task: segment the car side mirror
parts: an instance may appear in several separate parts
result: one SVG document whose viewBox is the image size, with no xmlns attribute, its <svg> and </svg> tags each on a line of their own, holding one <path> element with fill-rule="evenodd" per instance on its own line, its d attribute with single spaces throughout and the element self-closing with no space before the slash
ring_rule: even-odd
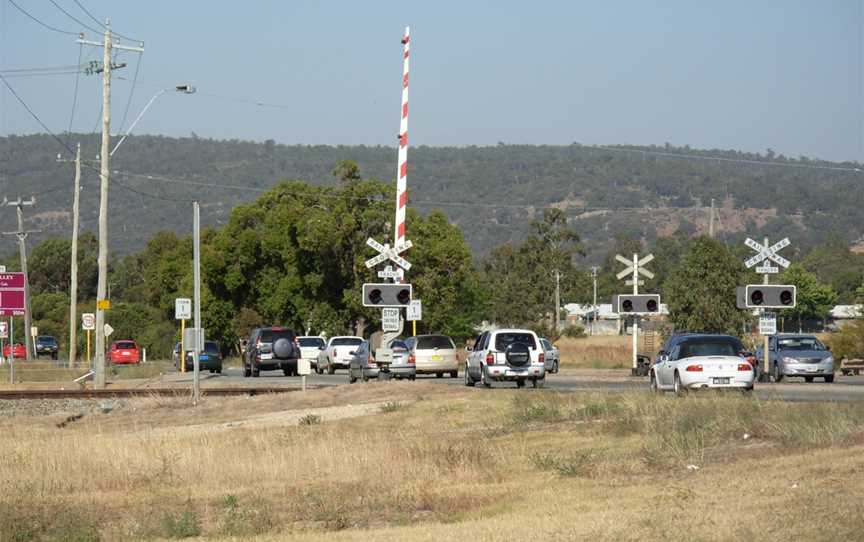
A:
<svg viewBox="0 0 864 542">
<path fill-rule="evenodd" d="M 323 351 L 324 350 L 327 348 L 324 346 L 319 346 L 318 349 Z"/>
<path fill-rule="evenodd" d="M 826 345 L 826 349 L 827 351 L 831 351 L 831 347 L 830 345 Z"/>
<path fill-rule="evenodd" d="M 473 347 L 470 345 L 466 345 L 465 347 L 465 351 L 468 352 L 469 352 L 473 351 Z"/>
<path fill-rule="evenodd" d="M 350 351 L 349 354 L 353 356 L 357 354 L 357 352 L 355 351 Z"/>
</svg>

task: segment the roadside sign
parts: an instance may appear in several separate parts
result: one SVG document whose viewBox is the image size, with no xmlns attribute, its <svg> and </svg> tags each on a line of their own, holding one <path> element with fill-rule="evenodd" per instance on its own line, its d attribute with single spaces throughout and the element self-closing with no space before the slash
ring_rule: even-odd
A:
<svg viewBox="0 0 864 542">
<path fill-rule="evenodd" d="M 23 289 L 25 284 L 24 273 L 18 272 L 14 272 L 12 273 L 0 273 L 0 289 Z"/>
<path fill-rule="evenodd" d="M 23 288 L 21 289 L 0 289 L 0 316 L 23 316 L 25 313 L 25 297 Z"/>
<path fill-rule="evenodd" d="M 190 351 L 194 351 L 195 347 L 194 348 L 196 337 L 197 336 L 202 349 L 205 343 L 204 328 L 190 328 L 185 328 L 184 332 L 183 341 L 185 350 Z"/>
<path fill-rule="evenodd" d="M 385 269 L 377 272 L 377 276 L 380 278 L 401 279 L 404 275 L 404 271 L 398 268 L 394 269 L 392 266 L 388 265 Z"/>
<path fill-rule="evenodd" d="M 97 309 L 102 310 L 109 310 L 111 306 L 110 300 L 104 299 L 102 300 L 97 300 Z"/>
<path fill-rule="evenodd" d="M 390 247 L 389 244 L 381 244 L 371 238 L 368 238 L 366 244 L 380 253 L 378 255 L 364 262 L 367 268 L 372 268 L 388 260 L 392 261 L 405 270 L 409 270 L 411 266 L 409 262 L 400 256 L 399 254 L 412 247 L 414 243 L 407 241 L 399 247 Z"/>
<path fill-rule="evenodd" d="M 4 339 L 8 338 L 8 322 L 4 321 L 0 321 L 0 338 Z"/>
<path fill-rule="evenodd" d="M 399 331 L 400 308 L 382 308 L 382 327 L 383 331 Z"/>
<path fill-rule="evenodd" d="M 187 298 L 176 298 L 175 301 L 175 319 L 180 320 L 186 320 L 191 319 L 192 315 L 192 303 L 191 299 Z"/>
<path fill-rule="evenodd" d="M 113 333 L 114 329 L 110 324 L 106 323 L 104 325 L 104 333 L 105 337 L 109 336 Z"/>
<path fill-rule="evenodd" d="M 6 266 L 4 265 L 0 265 L 0 273 L 6 273 Z"/>
<path fill-rule="evenodd" d="M 82 321 L 82 329 L 88 331 L 95 330 L 95 322 L 96 318 L 94 313 L 84 313 L 81 315 Z"/>
<path fill-rule="evenodd" d="M 34 326 L 31 326 L 31 337 L 35 337 L 34 338 L 38 336 L 38 327 Z"/>
<path fill-rule="evenodd" d="M 764 274 L 771 274 L 779 272 L 779 268 L 771 265 L 772 261 L 784 268 L 789 268 L 790 262 L 777 254 L 778 251 L 792 244 L 787 237 L 773 245 L 768 245 L 767 238 L 765 244 L 761 244 L 750 238 L 745 239 L 745 245 L 758 253 L 756 255 L 745 261 L 745 267 L 750 268 L 762 262 L 762 266 L 756 269 L 757 273 Z"/>
<path fill-rule="evenodd" d="M 776 313 L 766 312 L 759 315 L 759 335 L 775 335 L 777 332 L 776 317 Z"/>
<path fill-rule="evenodd" d="M 406 320 L 411 321 L 422 321 L 422 303 L 420 299 L 412 299 L 406 310 Z"/>
</svg>

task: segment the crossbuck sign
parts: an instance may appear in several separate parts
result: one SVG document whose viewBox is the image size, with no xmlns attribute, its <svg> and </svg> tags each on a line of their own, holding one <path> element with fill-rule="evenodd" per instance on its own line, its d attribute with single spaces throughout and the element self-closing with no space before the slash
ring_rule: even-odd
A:
<svg viewBox="0 0 864 542">
<path fill-rule="evenodd" d="M 637 279 L 639 274 L 649 279 L 654 277 L 653 273 L 643 267 L 655 258 L 652 253 L 640 259 L 629 259 L 617 254 L 616 259 L 627 266 L 623 271 L 619 272 L 615 277 L 620 280 L 632 274 L 633 278 L 626 281 L 626 285 L 631 286 L 644 284 L 643 280 Z"/>
<path fill-rule="evenodd" d="M 393 262 L 406 271 L 410 269 L 411 265 L 408 261 L 398 255 L 413 246 L 411 240 L 406 240 L 405 243 L 398 247 L 390 247 L 389 244 L 381 244 L 371 238 L 368 238 L 366 244 L 380 253 L 379 255 L 367 260 L 365 264 L 367 268 L 372 268 L 388 260 Z"/>
<path fill-rule="evenodd" d="M 746 238 L 745 243 L 748 247 L 757 252 L 757 254 L 746 261 L 745 266 L 750 268 L 762 261 L 762 266 L 756 267 L 756 272 L 760 274 L 774 274 L 779 273 L 779 268 L 771 265 L 772 261 L 785 268 L 789 268 L 790 262 L 776 253 L 792 243 L 786 238 L 769 247 L 767 237 L 764 245 L 757 242 L 750 238 Z"/>
</svg>

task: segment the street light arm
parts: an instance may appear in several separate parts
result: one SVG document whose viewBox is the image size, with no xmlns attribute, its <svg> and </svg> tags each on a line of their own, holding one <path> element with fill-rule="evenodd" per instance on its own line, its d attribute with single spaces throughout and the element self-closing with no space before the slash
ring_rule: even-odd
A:
<svg viewBox="0 0 864 542">
<path fill-rule="evenodd" d="M 119 147 L 125 140 L 143 116 L 147 110 L 157 98 L 169 89 L 161 89 L 154 94 L 129 127 L 126 132 L 122 137 L 117 143 L 113 149 L 108 155 L 112 157 Z"/>
<path fill-rule="evenodd" d="M 117 143 L 108 156 L 112 156 L 138 123 L 148 109 L 159 96 L 170 90 L 187 94 L 191 94 L 195 93 L 195 87 L 188 85 L 179 85 L 173 88 L 167 88 L 161 89 L 155 93 L 140 112 L 122 137 Z"/>
</svg>

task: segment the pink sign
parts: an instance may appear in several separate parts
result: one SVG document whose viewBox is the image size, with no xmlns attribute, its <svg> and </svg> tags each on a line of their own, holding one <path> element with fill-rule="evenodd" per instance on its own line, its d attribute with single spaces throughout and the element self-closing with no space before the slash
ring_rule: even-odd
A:
<svg viewBox="0 0 864 542">
<path fill-rule="evenodd" d="M 0 273 L 0 289 L 23 289 L 25 285 L 24 282 L 24 274 L 20 272 L 14 272 L 10 273 Z"/>
<path fill-rule="evenodd" d="M 11 290 L 4 290 L 0 289 L 0 316 L 23 316 L 25 313 L 25 298 L 23 289 Z"/>
</svg>

